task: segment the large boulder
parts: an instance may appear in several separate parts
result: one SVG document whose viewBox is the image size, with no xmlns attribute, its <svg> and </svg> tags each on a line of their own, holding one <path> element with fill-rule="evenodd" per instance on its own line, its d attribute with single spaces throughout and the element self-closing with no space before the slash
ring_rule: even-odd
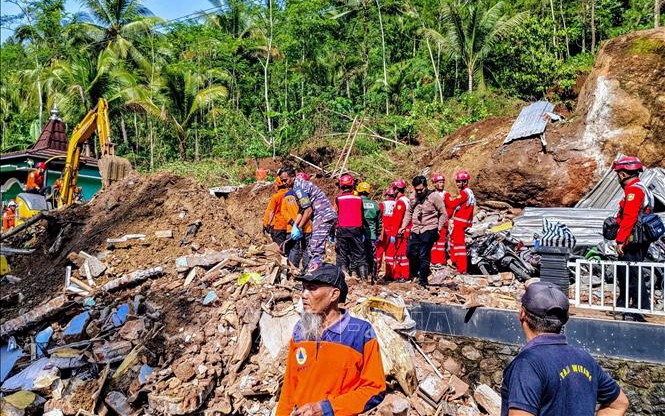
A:
<svg viewBox="0 0 665 416">
<path fill-rule="evenodd" d="M 593 186 L 618 153 L 637 155 L 649 166 L 662 166 L 665 161 L 665 64 L 665 29 L 655 29 L 628 34 L 605 42 L 598 52 L 595 64 L 580 93 L 576 111 L 568 121 L 548 126 L 545 135 L 548 144 L 545 152 L 538 138 L 516 141 L 503 146 L 504 140 L 513 122 L 514 118 L 490 118 L 458 130 L 430 157 L 430 171 L 441 171 L 450 179 L 454 171 L 464 168 L 470 170 L 473 176 L 471 185 L 479 198 L 504 201 L 517 206 L 572 206 Z M 448 180 L 449 188 L 454 187 L 454 181 Z"/>
</svg>

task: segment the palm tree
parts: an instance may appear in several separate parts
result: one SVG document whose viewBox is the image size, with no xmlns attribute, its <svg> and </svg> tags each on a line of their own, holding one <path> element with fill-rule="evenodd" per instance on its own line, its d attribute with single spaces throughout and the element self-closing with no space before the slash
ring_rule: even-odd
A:
<svg viewBox="0 0 665 416">
<path fill-rule="evenodd" d="M 424 30 L 425 36 L 438 44 L 456 60 L 461 60 L 467 69 L 468 92 L 473 91 L 474 81 L 474 76 L 479 79 L 482 87 L 484 82 L 483 67 L 484 62 L 498 42 L 523 22 L 527 15 L 526 11 L 510 17 L 505 13 L 503 0 L 491 5 L 485 0 L 449 0 L 444 7 L 444 30 L 440 32 L 429 28 Z"/>
<path fill-rule="evenodd" d="M 83 4 L 89 11 L 80 15 L 81 21 L 75 24 L 86 32 L 96 50 L 109 49 L 121 59 L 125 59 L 128 55 L 140 66 L 147 67 L 149 63 L 135 45 L 135 41 L 138 36 L 150 33 L 154 26 L 163 20 L 154 16 L 150 10 L 141 4 L 141 0 L 81 0 Z"/>
</svg>

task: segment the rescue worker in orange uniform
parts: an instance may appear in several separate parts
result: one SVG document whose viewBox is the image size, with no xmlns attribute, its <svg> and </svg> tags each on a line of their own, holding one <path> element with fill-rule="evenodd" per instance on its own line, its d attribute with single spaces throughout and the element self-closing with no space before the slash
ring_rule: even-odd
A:
<svg viewBox="0 0 665 416">
<path fill-rule="evenodd" d="M 336 262 L 338 267 L 349 276 L 352 272 L 356 272 L 358 277 L 365 281 L 368 277 L 369 271 L 367 261 L 364 242 L 364 231 L 363 227 L 364 217 L 363 199 L 354 193 L 355 182 L 352 175 L 345 174 L 340 177 L 339 182 L 340 193 L 335 200 L 335 207 L 338 214 L 338 220 L 335 237 L 336 239 Z"/>
<path fill-rule="evenodd" d="M 287 186 L 278 176 L 275 180 L 275 191 L 270 200 L 263 217 L 263 227 L 264 233 L 269 234 L 275 243 L 281 246 L 286 241 L 287 222 L 281 212 L 281 206 L 284 195 L 288 192 Z"/>
<path fill-rule="evenodd" d="M 634 228 L 641 214 L 653 212 L 654 198 L 650 191 L 640 181 L 639 175 L 643 170 L 643 166 L 637 157 L 623 157 L 613 163 L 613 168 L 624 191 L 624 196 L 619 205 L 619 210 L 616 216 L 616 220 L 619 227 L 616 238 L 616 249 L 620 260 L 630 262 L 639 262 L 644 261 L 650 244 L 646 242 L 636 241 L 635 237 Z M 620 266 L 617 271 L 619 291 L 619 296 L 616 301 L 616 307 L 638 308 L 639 291 L 641 291 L 641 309 L 650 309 L 650 300 L 646 280 L 643 276 L 640 286 L 638 267 L 629 267 L 628 291 L 626 291 L 625 266 Z M 639 320 L 644 320 L 641 316 L 628 315 Z"/>
<path fill-rule="evenodd" d="M 447 261 L 447 256 L 448 228 L 448 222 L 440 229 L 440 238 L 433 246 L 431 254 L 431 265 L 445 265 Z M 434 192 L 440 196 L 444 202 L 446 209 L 447 218 L 452 217 L 452 205 L 450 193 L 444 189 L 445 183 L 445 179 L 444 174 L 436 173 L 432 175 L 432 180 L 435 190 Z"/>
<path fill-rule="evenodd" d="M 472 226 L 473 220 L 474 210 L 476 202 L 475 197 L 472 191 L 468 186 L 470 178 L 469 172 L 464 170 L 456 172 L 455 177 L 456 185 L 459 190 L 460 194 L 457 198 L 452 199 L 451 203 L 453 226 L 451 234 L 451 251 L 450 249 L 451 260 L 456 266 L 458 272 L 463 274 L 467 272 L 467 250 L 465 240 L 465 230 Z"/>
<path fill-rule="evenodd" d="M 309 258 L 307 254 L 307 246 L 310 240 L 312 231 L 312 223 L 309 219 L 303 227 L 303 237 L 297 240 L 287 239 L 284 244 L 284 253 L 287 257 L 290 263 L 297 268 L 304 270 L 305 266 L 309 263 Z M 301 212 L 299 203 L 295 193 L 290 186 L 287 192 L 282 199 L 281 208 L 281 213 L 283 217 L 287 222 L 287 237 L 291 233 L 293 226 L 298 216 Z"/>
<path fill-rule="evenodd" d="M 25 188 L 25 192 L 34 193 L 44 193 L 44 176 L 46 168 L 46 164 L 43 162 L 38 162 L 36 165 L 36 170 L 29 173 L 26 183 Z"/>
<path fill-rule="evenodd" d="M 402 234 L 398 233 L 395 238 L 394 247 L 394 258 L 393 279 L 400 281 L 406 281 L 410 278 L 409 267 L 409 261 L 407 255 L 407 244 L 411 228 L 410 224 L 405 229 Z M 398 231 L 406 214 L 410 207 L 411 202 L 405 194 L 407 185 L 405 180 L 399 179 L 393 183 L 396 193 L 396 201 L 394 217 L 395 224 L 398 224 Z"/>
<path fill-rule="evenodd" d="M 2 229 L 7 230 L 14 227 L 17 214 L 17 205 L 14 200 L 10 200 L 8 203 L 6 208 L 3 213 L 2 218 Z"/>
<path fill-rule="evenodd" d="M 396 216 L 394 215 L 396 203 L 395 197 L 396 191 L 391 184 L 384 193 L 386 199 L 378 204 L 382 218 L 383 229 L 377 246 L 376 259 L 376 266 L 377 272 L 381 270 L 382 263 L 385 259 L 385 280 L 392 279 L 394 266 L 395 244 L 397 233 L 401 224 L 395 221 Z"/>
</svg>

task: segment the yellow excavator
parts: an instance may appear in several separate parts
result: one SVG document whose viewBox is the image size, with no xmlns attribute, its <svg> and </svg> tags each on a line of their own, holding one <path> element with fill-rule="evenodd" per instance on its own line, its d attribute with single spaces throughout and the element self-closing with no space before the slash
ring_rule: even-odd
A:
<svg viewBox="0 0 665 416">
<path fill-rule="evenodd" d="M 114 155 L 114 145 L 110 139 L 110 126 L 108 114 L 108 102 L 101 97 L 96 107 L 89 111 L 73 131 L 69 141 L 66 156 L 65 166 L 62 173 L 61 184 L 56 196 L 57 202 L 57 207 L 51 206 L 43 195 L 28 193 L 21 193 L 16 197 L 18 218 L 16 222 L 17 226 L 40 212 L 73 204 L 79 170 L 81 153 L 86 142 L 96 131 L 101 149 L 101 157 L 98 164 L 102 178 L 103 188 L 107 187 L 112 183 L 122 179 L 130 173 L 132 168 L 129 160 Z"/>
</svg>

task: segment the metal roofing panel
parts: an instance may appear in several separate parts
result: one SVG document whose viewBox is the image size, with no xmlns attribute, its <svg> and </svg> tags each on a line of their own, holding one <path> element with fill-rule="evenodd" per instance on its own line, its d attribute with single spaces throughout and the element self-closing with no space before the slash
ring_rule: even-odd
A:
<svg viewBox="0 0 665 416">
<path fill-rule="evenodd" d="M 542 134 L 545 130 L 549 119 L 545 115 L 545 113 L 553 111 L 554 105 L 546 101 L 537 101 L 523 108 L 514 123 L 503 144 L 507 144 L 514 140 Z"/>
<path fill-rule="evenodd" d="M 542 234 L 542 229 L 543 219 L 557 221 L 568 226 L 571 231 L 576 238 L 576 242 L 578 246 L 594 246 L 603 241 L 602 232 L 603 221 L 608 217 L 615 215 L 618 207 L 611 209 L 583 208 L 537 208 L 529 207 L 525 208 L 521 215 L 515 218 L 511 234 L 528 245 L 533 245 L 533 237 L 534 233 Z M 658 215 L 665 221 L 665 212 Z"/>
<path fill-rule="evenodd" d="M 616 209 L 623 196 L 623 192 L 615 173 L 609 168 L 601 179 L 575 206 L 579 208 L 601 208 Z M 647 169 L 640 175 L 640 180 L 649 188 L 664 207 L 665 205 L 665 169 L 659 167 Z"/>
</svg>

